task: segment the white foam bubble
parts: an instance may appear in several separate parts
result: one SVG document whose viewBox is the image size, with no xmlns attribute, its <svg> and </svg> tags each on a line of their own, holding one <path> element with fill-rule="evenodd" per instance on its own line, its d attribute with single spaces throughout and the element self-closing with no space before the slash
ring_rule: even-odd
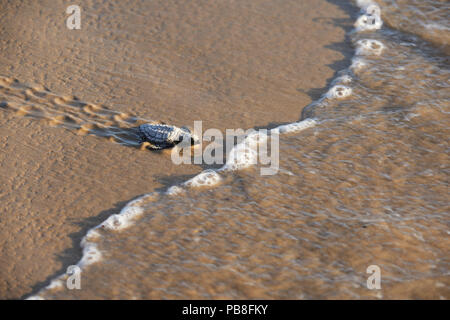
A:
<svg viewBox="0 0 450 320">
<path fill-rule="evenodd" d="M 182 193 L 184 191 L 182 187 L 178 186 L 171 186 L 166 192 L 167 195 L 176 195 Z"/>
<path fill-rule="evenodd" d="M 357 40 L 356 47 L 357 45 L 356 51 L 356 55 L 380 55 L 384 49 L 384 45 L 380 41 L 372 39 L 363 39 L 358 41 Z"/>
<path fill-rule="evenodd" d="M 357 73 L 361 70 L 365 68 L 367 65 L 367 61 L 366 61 L 363 59 L 358 57 L 354 57 L 352 60 L 352 65 L 351 63 L 350 69 L 351 69 L 353 73 Z"/>
<path fill-rule="evenodd" d="M 86 266 L 97 262 L 101 260 L 102 256 L 102 255 L 96 244 L 94 243 L 86 242 L 83 248 L 83 254 L 81 259 L 77 265 L 81 268 L 87 267 Z"/>
<path fill-rule="evenodd" d="M 352 93 L 352 88 L 342 85 L 334 85 L 326 94 L 326 98 L 331 99 L 342 99 L 347 97 L 351 95 Z"/>
<path fill-rule="evenodd" d="M 283 133 L 289 133 L 298 132 L 314 126 L 318 123 L 315 119 L 306 119 L 302 121 L 289 124 L 280 126 L 274 129 L 271 130 L 278 133 L 280 134 Z"/>
<path fill-rule="evenodd" d="M 353 80 L 351 76 L 349 75 L 344 75 L 337 78 L 333 81 L 332 80 L 332 85 L 343 84 L 350 84 Z"/>
<path fill-rule="evenodd" d="M 227 156 L 227 160 L 225 166 L 220 170 L 238 170 L 250 167 L 257 164 L 258 156 L 258 148 L 259 144 L 266 142 L 268 138 L 267 134 L 258 131 L 254 131 L 247 135 L 244 140 L 235 146 L 233 148 Z"/>
<path fill-rule="evenodd" d="M 90 230 L 89 230 L 85 237 L 82 239 L 82 243 L 85 242 L 89 242 L 99 238 L 100 236 L 100 235 L 96 229 L 92 229 Z"/>
<path fill-rule="evenodd" d="M 357 19 L 354 25 L 357 32 L 370 31 L 372 31 L 377 30 L 381 28 L 383 24 L 383 22 L 380 17 L 380 16 L 376 15 L 364 14 Z"/>
<path fill-rule="evenodd" d="M 373 3 L 368 6 L 367 6 L 365 10 L 366 14 L 370 15 L 375 16 L 381 17 L 381 10 L 377 3 Z"/>
<path fill-rule="evenodd" d="M 142 207 L 136 204 L 131 203 L 133 204 L 129 204 L 122 209 L 119 214 L 115 214 L 109 217 L 106 221 L 101 224 L 102 228 L 112 230 L 119 230 L 127 228 L 132 224 L 132 220 L 143 213 L 144 211 Z"/>
<path fill-rule="evenodd" d="M 363 13 L 356 21 L 354 25 L 357 32 L 371 31 L 377 30 L 381 28 L 383 24 L 381 17 L 381 10 L 379 6 L 374 2 L 369 0 L 370 1 L 357 1 L 357 5 L 361 8 Z"/>
<path fill-rule="evenodd" d="M 219 174 L 214 170 L 208 169 L 209 170 L 205 170 L 191 179 L 185 182 L 184 185 L 191 187 L 213 186 L 214 185 L 218 184 L 221 180 L 221 178 Z"/>
<path fill-rule="evenodd" d="M 223 170 L 238 170 L 246 168 L 257 164 L 257 159 L 258 155 L 257 150 L 246 148 L 244 146 L 240 146 L 232 149 L 228 156 L 227 162 Z"/>
<path fill-rule="evenodd" d="M 251 147 L 257 147 L 258 144 L 264 143 L 267 141 L 268 137 L 268 135 L 264 132 L 258 131 L 254 131 L 247 135 L 247 136 L 245 139 L 245 140 L 249 145 Z"/>
</svg>

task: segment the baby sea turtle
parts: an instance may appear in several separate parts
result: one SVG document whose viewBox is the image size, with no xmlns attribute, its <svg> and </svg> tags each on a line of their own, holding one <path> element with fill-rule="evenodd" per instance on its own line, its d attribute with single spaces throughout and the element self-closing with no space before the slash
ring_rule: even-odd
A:
<svg viewBox="0 0 450 320">
<path fill-rule="evenodd" d="M 143 124 L 138 127 L 138 134 L 140 139 L 140 143 L 148 142 L 148 148 L 155 150 L 158 150 L 166 148 L 172 148 L 177 144 L 183 141 L 190 141 L 191 145 L 198 143 L 198 139 L 187 127 L 183 127 L 179 128 L 175 126 L 163 124 Z"/>
</svg>

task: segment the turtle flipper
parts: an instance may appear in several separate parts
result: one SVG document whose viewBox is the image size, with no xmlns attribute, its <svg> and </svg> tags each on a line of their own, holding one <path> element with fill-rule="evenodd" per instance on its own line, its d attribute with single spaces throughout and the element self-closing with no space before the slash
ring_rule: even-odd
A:
<svg viewBox="0 0 450 320">
<path fill-rule="evenodd" d="M 173 144 L 169 144 L 165 143 L 159 144 L 152 143 L 147 141 L 146 143 L 145 141 L 145 147 L 150 150 L 160 150 L 173 147 L 174 146 Z"/>
<path fill-rule="evenodd" d="M 155 144 L 148 142 L 147 146 L 146 147 L 147 149 L 152 150 L 160 150 L 164 148 L 163 146 L 159 144 Z"/>
</svg>

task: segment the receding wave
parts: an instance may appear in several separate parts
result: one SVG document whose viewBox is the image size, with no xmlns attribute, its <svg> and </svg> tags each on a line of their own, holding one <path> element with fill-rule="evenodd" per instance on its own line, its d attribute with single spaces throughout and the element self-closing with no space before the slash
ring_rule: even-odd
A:
<svg viewBox="0 0 450 320">
<path fill-rule="evenodd" d="M 383 6 L 383 19 L 389 27 L 411 34 L 417 35 L 441 48 L 447 55 L 450 54 L 450 22 L 449 18 L 450 4 L 447 0 L 429 0 L 425 1 L 415 0 L 400 1 L 388 0 L 381 0 L 379 1 Z"/>
</svg>

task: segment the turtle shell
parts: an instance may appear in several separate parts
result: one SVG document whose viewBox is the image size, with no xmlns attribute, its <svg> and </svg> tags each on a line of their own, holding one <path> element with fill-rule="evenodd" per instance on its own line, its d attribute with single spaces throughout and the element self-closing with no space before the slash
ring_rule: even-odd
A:
<svg viewBox="0 0 450 320">
<path fill-rule="evenodd" d="M 177 143 L 181 141 L 181 137 L 188 132 L 177 127 L 168 125 L 160 124 L 144 124 L 139 127 L 139 133 L 143 142 L 145 141 L 150 143 L 155 146 L 155 148 L 159 149 L 163 148 L 172 147 Z"/>
</svg>

